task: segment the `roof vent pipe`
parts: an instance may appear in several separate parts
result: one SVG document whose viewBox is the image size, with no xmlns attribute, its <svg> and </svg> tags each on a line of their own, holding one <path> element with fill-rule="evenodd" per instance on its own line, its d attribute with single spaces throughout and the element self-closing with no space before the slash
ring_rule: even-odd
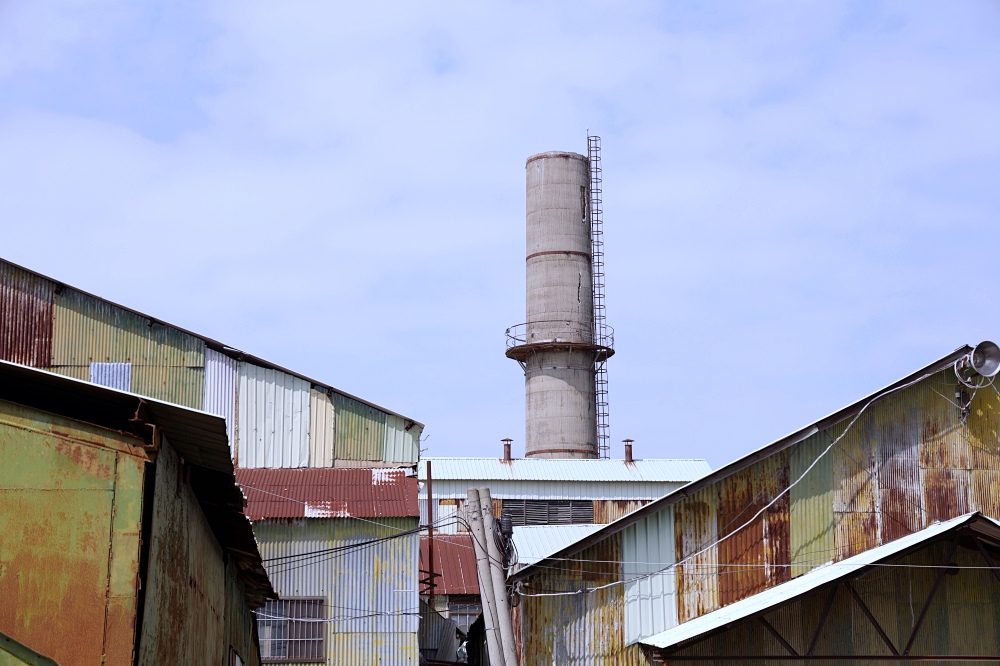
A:
<svg viewBox="0 0 1000 666">
<path fill-rule="evenodd" d="M 510 438 L 505 438 L 501 440 L 504 446 L 503 453 L 503 462 L 511 462 L 511 444 L 513 440 Z"/>
<path fill-rule="evenodd" d="M 624 439 L 624 462 L 627 464 L 633 463 L 633 444 L 634 440 L 630 439 Z"/>
</svg>

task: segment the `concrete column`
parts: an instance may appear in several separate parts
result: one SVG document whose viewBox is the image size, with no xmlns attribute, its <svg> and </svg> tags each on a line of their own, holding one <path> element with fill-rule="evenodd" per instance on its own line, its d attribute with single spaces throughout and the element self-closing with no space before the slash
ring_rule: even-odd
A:
<svg viewBox="0 0 1000 666">
<path fill-rule="evenodd" d="M 479 492 L 476 488 L 469 488 L 467 492 L 467 516 L 477 561 L 477 571 L 486 633 L 487 645 L 491 666 L 505 666 L 498 623 L 498 617 L 489 562 L 489 557 Z"/>
<path fill-rule="evenodd" d="M 502 565 L 503 558 L 496 542 L 497 529 L 495 523 L 492 500 L 489 488 L 483 486 L 479 489 L 483 520 L 483 525 L 486 535 L 488 554 L 498 617 L 498 624 L 502 641 L 502 647 L 505 661 L 508 666 L 518 666 L 517 652 L 514 638 L 510 605 L 506 591 L 506 573 Z"/>
</svg>

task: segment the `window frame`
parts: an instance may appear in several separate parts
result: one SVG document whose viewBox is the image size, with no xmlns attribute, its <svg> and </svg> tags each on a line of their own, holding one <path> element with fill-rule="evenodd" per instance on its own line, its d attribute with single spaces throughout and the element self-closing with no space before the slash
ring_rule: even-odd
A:
<svg viewBox="0 0 1000 666">
<path fill-rule="evenodd" d="M 257 617 L 258 638 L 261 649 L 261 664 L 297 663 L 327 663 L 327 648 L 328 620 L 327 614 L 328 601 L 326 597 L 318 596 L 297 596 L 295 597 L 284 597 L 278 600 L 271 600 L 257 612 L 267 614 L 268 605 L 274 603 L 315 602 L 320 614 L 315 618 L 300 616 L 277 619 Z M 315 624 L 319 625 L 318 635 L 305 638 L 300 640 L 316 641 L 319 645 L 318 655 L 310 656 L 289 655 L 289 642 L 298 638 L 288 635 L 296 632 L 291 631 L 294 622 L 300 626 L 306 626 L 310 623 L 301 620 L 321 619 L 325 622 Z M 285 622 L 285 636 L 281 638 L 265 638 L 264 623 L 278 623 Z M 285 642 L 285 656 L 265 656 L 265 646 L 266 642 L 271 649 L 273 642 Z M 266 650 L 269 654 L 272 649 Z"/>
</svg>

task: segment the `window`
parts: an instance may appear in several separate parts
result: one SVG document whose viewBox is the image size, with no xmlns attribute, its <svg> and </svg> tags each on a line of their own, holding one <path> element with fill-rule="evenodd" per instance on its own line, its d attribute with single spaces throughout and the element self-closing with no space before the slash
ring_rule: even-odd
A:
<svg viewBox="0 0 1000 666">
<path fill-rule="evenodd" d="M 263 663 L 325 662 L 326 606 L 326 598 L 299 598 L 267 602 L 264 608 L 257 612 L 261 659 Z"/>
<path fill-rule="evenodd" d="M 513 526 L 543 525 L 594 524 L 594 511 L 593 502 L 589 500 L 510 500 L 504 499 L 502 505 L 502 512 L 510 514 Z"/>
<path fill-rule="evenodd" d="M 464 634 L 468 634 L 470 627 L 482 612 L 482 604 L 478 595 L 451 595 L 448 601 L 448 618 L 455 621 L 459 630 Z"/>
</svg>

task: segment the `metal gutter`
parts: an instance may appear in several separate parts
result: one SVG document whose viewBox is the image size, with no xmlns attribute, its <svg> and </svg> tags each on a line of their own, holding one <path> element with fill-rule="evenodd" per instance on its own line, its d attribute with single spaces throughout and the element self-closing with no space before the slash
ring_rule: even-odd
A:
<svg viewBox="0 0 1000 666">
<path fill-rule="evenodd" d="M 948 355 L 854 403 L 753 452 L 644 506 L 550 556 L 513 574 L 511 580 L 518 581 L 535 574 L 541 567 L 549 565 L 552 559 L 568 557 L 583 550 L 663 509 L 720 480 L 748 467 L 761 460 L 801 442 L 816 433 L 831 427 L 854 416 L 869 403 L 874 401 L 896 388 L 951 367 L 959 358 L 972 351 L 972 346 L 964 345 Z"/>
<path fill-rule="evenodd" d="M 241 361 L 247 361 L 259 366 L 280 371 L 300 378 L 310 382 L 314 385 L 340 394 L 389 414 L 402 418 L 424 428 L 425 424 L 354 395 L 312 378 L 225 344 L 216 340 L 177 326 L 163 320 L 108 300 L 102 297 L 82 290 L 78 288 L 9 261 L 0 257 L 0 260 L 16 268 L 54 283 L 59 288 L 69 288 L 83 295 L 103 302 L 149 320 L 154 323 L 164 325 L 201 340 L 210 348 Z"/>
</svg>

